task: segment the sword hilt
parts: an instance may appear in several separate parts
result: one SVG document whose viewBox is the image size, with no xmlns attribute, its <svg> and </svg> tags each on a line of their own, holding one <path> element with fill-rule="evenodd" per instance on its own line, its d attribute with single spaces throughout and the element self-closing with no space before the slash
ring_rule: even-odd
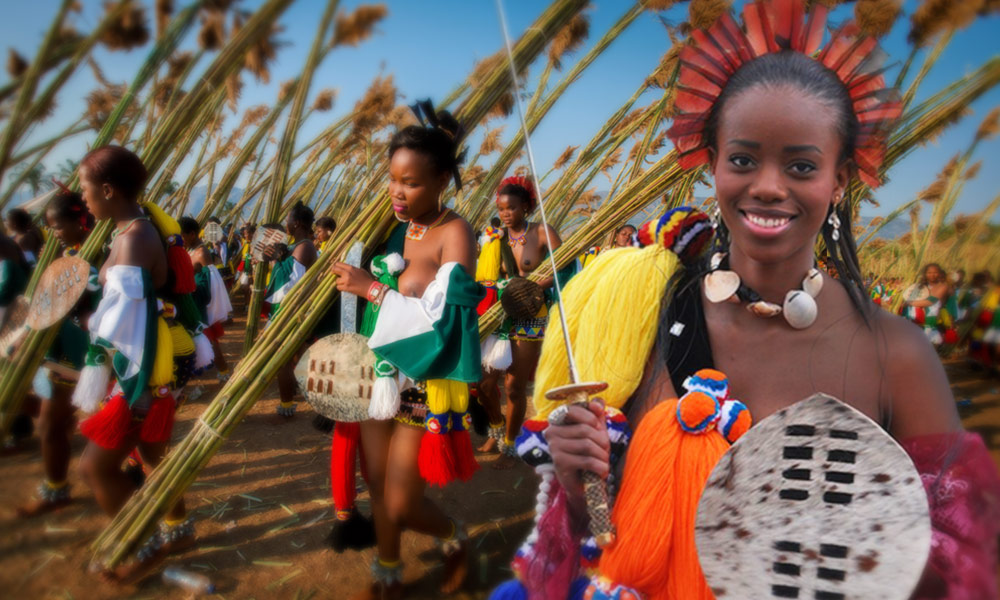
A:
<svg viewBox="0 0 1000 600">
<path fill-rule="evenodd" d="M 608 491 L 606 481 L 593 472 L 589 471 L 582 471 L 581 475 L 589 520 L 589 529 L 599 547 L 606 547 L 615 541 L 615 532 L 611 517 Z M 571 384 L 554 388 L 546 393 L 546 397 L 551 400 L 565 400 L 571 404 L 588 405 L 591 395 L 606 390 L 609 384 L 602 382 L 586 382 Z"/>
</svg>

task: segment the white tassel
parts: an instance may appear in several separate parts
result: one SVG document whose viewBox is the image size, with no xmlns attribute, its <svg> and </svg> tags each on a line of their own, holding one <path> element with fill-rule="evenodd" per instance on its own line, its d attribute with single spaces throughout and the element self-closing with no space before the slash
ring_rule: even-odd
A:
<svg viewBox="0 0 1000 600">
<path fill-rule="evenodd" d="M 107 395 L 110 379 L 111 370 L 108 364 L 102 365 L 86 365 L 82 369 L 72 397 L 72 404 L 86 413 L 95 413 L 100 402 Z"/>
<path fill-rule="evenodd" d="M 372 387 L 372 395 L 369 407 L 369 415 L 372 419 L 379 420 L 386 420 L 391 419 L 398 413 L 400 406 L 400 395 L 398 374 L 388 377 L 377 377 Z"/>
<path fill-rule="evenodd" d="M 505 371 L 512 365 L 512 354 L 510 340 L 499 340 L 496 336 L 491 334 L 483 343 L 481 348 L 482 356 L 482 365 L 487 370 Z"/>
<path fill-rule="evenodd" d="M 204 369 L 210 366 L 214 360 L 214 352 L 210 342 L 202 332 L 193 337 L 196 352 L 195 365 L 196 370 Z"/>
</svg>

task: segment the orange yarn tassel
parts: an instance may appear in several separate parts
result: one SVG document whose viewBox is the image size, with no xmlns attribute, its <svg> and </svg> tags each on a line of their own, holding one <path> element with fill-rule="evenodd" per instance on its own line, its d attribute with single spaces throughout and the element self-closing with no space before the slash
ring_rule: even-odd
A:
<svg viewBox="0 0 1000 600">
<path fill-rule="evenodd" d="M 647 594 L 650 600 L 711 600 L 713 596 L 701 571 L 694 540 L 694 531 L 698 500 L 712 469 L 730 445 L 714 430 L 699 434 L 685 434 L 676 420 L 677 400 L 662 402 L 643 418 L 630 446 L 622 486 L 614 506 L 613 519 L 618 532 L 618 541 L 603 552 L 599 569 L 602 576 Z"/>
</svg>

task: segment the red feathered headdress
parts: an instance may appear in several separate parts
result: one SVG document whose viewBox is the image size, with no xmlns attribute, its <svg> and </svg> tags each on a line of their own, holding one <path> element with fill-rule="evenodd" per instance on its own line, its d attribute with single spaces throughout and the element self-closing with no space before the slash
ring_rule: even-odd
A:
<svg viewBox="0 0 1000 600">
<path fill-rule="evenodd" d="M 709 163 L 709 153 L 704 128 L 710 112 L 732 75 L 744 64 L 765 54 L 791 50 L 813 57 L 835 73 L 848 90 L 860 126 L 853 157 L 862 181 L 873 188 L 880 184 L 879 169 L 884 159 L 886 125 L 901 115 L 902 105 L 896 90 L 886 89 L 882 65 L 885 56 L 878 47 L 875 38 L 862 35 L 856 25 L 848 23 L 836 30 L 825 48 L 821 47 L 828 11 L 822 3 L 814 3 L 807 16 L 802 0 L 758 0 L 745 5 L 743 13 L 745 30 L 740 28 L 730 13 L 723 14 L 709 30 L 693 30 L 690 43 L 680 53 L 678 89 L 675 105 L 678 112 L 668 133 L 680 153 L 679 164 L 684 168 L 692 168 Z"/>
<path fill-rule="evenodd" d="M 501 190 L 508 185 L 514 185 L 523 188 L 528 194 L 528 206 L 526 213 L 531 213 L 537 204 L 537 202 L 534 185 L 528 178 L 521 176 L 510 176 L 503 180 L 498 187 L 497 196 L 497 200 L 499 200 Z"/>
</svg>

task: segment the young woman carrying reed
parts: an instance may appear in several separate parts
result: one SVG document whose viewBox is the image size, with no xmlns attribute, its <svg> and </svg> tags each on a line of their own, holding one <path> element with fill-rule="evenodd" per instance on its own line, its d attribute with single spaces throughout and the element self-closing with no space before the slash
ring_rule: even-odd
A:
<svg viewBox="0 0 1000 600">
<path fill-rule="evenodd" d="M 368 344 L 379 358 L 413 382 L 404 381 L 401 394 L 382 399 L 389 405 L 369 408 L 383 418 L 363 422 L 360 427 L 377 538 L 377 556 L 373 565 L 374 582 L 358 598 L 403 598 L 400 535 L 405 528 L 438 538 L 445 557 L 443 593 L 459 589 L 466 575 L 467 534 L 463 526 L 446 515 L 423 494 L 427 483 L 443 486 L 455 479 L 467 480 L 477 468 L 468 432 L 468 384 L 480 379 L 477 305 L 484 293 L 471 276 L 475 271 L 475 237 L 470 224 L 442 204 L 442 197 L 452 178 L 460 187 L 458 147 L 464 132 L 448 112 L 435 112 L 428 101 L 419 105 L 429 126 L 408 126 L 394 135 L 390 143 L 389 195 L 396 218 L 404 223 L 389 240 L 388 256 L 372 261 L 399 264 L 390 284 L 377 281 L 367 272 L 338 262 L 334 267 L 339 291 L 358 295 L 377 307 L 377 320 Z"/>
<path fill-rule="evenodd" d="M 36 394 L 42 398 L 38 426 L 45 477 L 39 488 L 37 498 L 17 509 L 20 517 L 33 517 L 64 507 L 71 502 L 67 477 L 70 458 L 70 438 L 75 425 L 75 409 L 71 402 L 76 380 L 67 373 L 42 367 L 42 390 L 36 385 Z M 82 368 L 89 343 L 86 324 L 99 296 L 96 272 L 91 267 L 92 275 L 86 292 L 61 325 L 58 336 L 46 355 L 47 360 L 71 371 L 78 371 Z M 46 210 L 46 221 L 52 233 L 63 247 L 63 256 L 75 256 L 94 225 L 94 218 L 88 211 L 81 194 L 62 188 L 51 200 Z"/>
</svg>

